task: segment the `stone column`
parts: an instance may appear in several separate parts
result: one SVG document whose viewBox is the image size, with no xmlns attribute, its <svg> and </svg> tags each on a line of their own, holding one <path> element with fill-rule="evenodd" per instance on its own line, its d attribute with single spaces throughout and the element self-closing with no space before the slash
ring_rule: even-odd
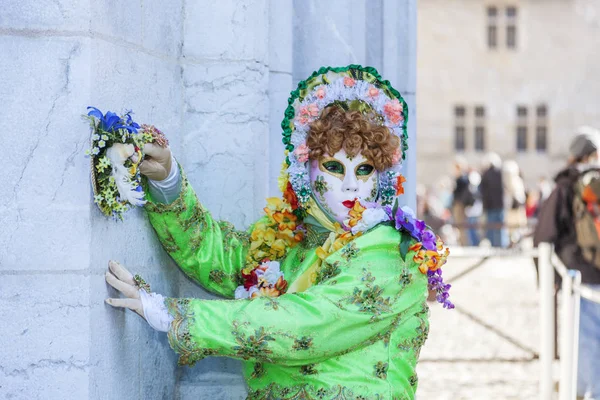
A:
<svg viewBox="0 0 600 400">
<path fill-rule="evenodd" d="M 281 124 L 289 96 L 292 89 L 293 55 L 293 9 L 291 0 L 270 0 L 269 5 L 269 102 L 270 106 L 269 121 L 269 185 L 268 190 L 269 196 L 281 196 L 277 183 L 283 159 L 284 149 Z"/>
<path fill-rule="evenodd" d="M 403 169 L 403 173 L 408 181 L 404 184 L 405 194 L 400 199 L 403 203 L 416 210 L 416 123 L 416 35 L 417 9 L 416 0 L 407 0 L 400 2 L 393 0 L 383 0 L 383 12 L 382 16 L 383 34 L 383 65 L 380 72 L 403 96 L 409 107 L 408 129 L 409 141 L 409 148 Z"/>
<path fill-rule="evenodd" d="M 183 146 L 178 155 L 200 200 L 215 218 L 230 221 L 243 230 L 256 220 L 267 196 L 269 161 L 269 100 L 268 93 L 270 72 L 268 66 L 269 1 L 232 0 L 218 1 L 202 0 L 185 3 L 183 50 L 181 64 L 184 121 L 182 132 Z M 238 361 L 222 358 L 210 358 L 199 362 L 194 368 L 182 367 L 178 391 L 180 399 L 212 398 L 217 399 L 244 399 L 246 392 Z M 204 291 L 183 277 L 179 294 L 184 297 L 213 298 Z"/>
<path fill-rule="evenodd" d="M 179 79 L 180 3 L 163 9 L 157 1 L 135 1 L 117 4 L 100 1 L 91 3 L 60 0 L 54 2 L 10 1 L 4 4 L 0 20 L 0 47 L 5 56 L 0 61 L 0 70 L 4 83 L 0 93 L 3 105 L 0 114 L 0 137 L 5 145 L 4 172 L 0 178 L 3 196 L 0 205 L 0 307 L 5 321 L 0 329 L 0 385 L 2 393 L 13 398 L 141 399 L 173 397 L 175 392 L 175 359 L 162 334 L 155 333 L 135 313 L 112 309 L 103 302 L 113 292 L 103 281 L 108 259 L 117 258 L 132 270 L 142 273 L 162 293 L 176 294 L 178 273 L 155 239 L 142 210 L 134 210 L 127 214 L 124 222 L 116 222 L 104 217 L 92 203 L 89 162 L 83 153 L 89 145 L 89 127 L 81 118 L 89 104 L 117 112 L 133 107 L 137 121 L 155 123 L 166 131 L 178 148 L 181 100 Z"/>
</svg>

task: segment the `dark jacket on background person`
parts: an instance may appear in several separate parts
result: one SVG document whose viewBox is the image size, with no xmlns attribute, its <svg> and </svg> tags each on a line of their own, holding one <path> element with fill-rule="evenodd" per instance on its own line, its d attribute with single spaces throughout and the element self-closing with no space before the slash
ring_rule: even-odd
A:
<svg viewBox="0 0 600 400">
<path fill-rule="evenodd" d="M 457 178 L 455 184 L 455 188 L 453 192 L 453 203 L 459 203 L 465 206 L 471 206 L 474 202 L 474 197 L 470 189 L 470 183 L 467 174 L 464 174 Z"/>
<path fill-rule="evenodd" d="M 591 284 L 600 284 L 600 269 L 584 259 L 576 239 L 575 220 L 573 213 L 573 200 L 575 193 L 574 186 L 580 174 L 577 168 L 573 166 L 560 172 L 555 179 L 556 187 L 544 202 L 539 213 L 538 222 L 534 234 L 534 244 L 537 248 L 539 243 L 546 242 L 554 244 L 557 255 L 567 268 L 581 271 L 582 283 Z"/>
<path fill-rule="evenodd" d="M 499 168 L 491 167 L 483 173 L 479 189 L 484 210 L 496 210 L 504 208 L 504 191 L 502 175 L 502 172 Z"/>
</svg>

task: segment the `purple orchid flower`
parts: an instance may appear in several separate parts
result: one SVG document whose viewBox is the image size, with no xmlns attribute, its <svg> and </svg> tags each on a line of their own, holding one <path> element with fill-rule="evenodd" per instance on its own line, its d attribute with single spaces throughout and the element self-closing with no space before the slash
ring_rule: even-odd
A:
<svg viewBox="0 0 600 400">
<path fill-rule="evenodd" d="M 435 235 L 431 230 L 425 229 L 422 233 L 421 237 L 421 241 L 424 248 L 431 251 L 437 250 L 437 239 Z"/>
<path fill-rule="evenodd" d="M 435 271 L 427 271 L 428 279 L 428 289 L 436 292 L 436 299 L 443 307 L 447 309 L 451 309 L 455 308 L 454 304 L 449 300 L 449 294 L 448 292 L 452 285 L 443 283 L 442 272 L 443 270 L 439 269 Z"/>
</svg>

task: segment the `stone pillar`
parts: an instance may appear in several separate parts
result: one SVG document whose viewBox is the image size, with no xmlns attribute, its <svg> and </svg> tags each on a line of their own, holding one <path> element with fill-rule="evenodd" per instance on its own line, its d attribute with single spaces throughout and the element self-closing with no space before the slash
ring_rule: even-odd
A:
<svg viewBox="0 0 600 400">
<path fill-rule="evenodd" d="M 283 159 L 284 149 L 281 124 L 289 96 L 292 89 L 293 55 L 293 9 L 291 0 L 270 0 L 269 5 L 269 102 L 270 106 L 269 121 L 269 186 L 268 190 L 269 196 L 281 196 L 277 183 Z"/>
<path fill-rule="evenodd" d="M 175 359 L 163 335 L 155 333 L 134 313 L 113 309 L 104 303 L 105 298 L 113 293 L 103 281 L 108 259 L 117 258 L 132 270 L 143 273 L 159 292 L 176 294 L 177 270 L 160 248 L 141 209 L 127 213 L 124 222 L 115 222 L 104 217 L 93 204 L 89 176 L 89 161 L 83 154 L 89 146 L 89 127 L 81 118 L 89 105 L 120 112 L 133 107 L 137 121 L 152 122 L 166 130 L 177 148 L 179 142 L 181 93 L 178 61 L 181 5 L 176 2 L 164 10 L 157 1 L 135 1 L 116 4 L 100 1 L 91 3 L 60 0 L 53 2 L 7 1 L 0 17 L 0 47 L 5 55 L 0 62 L 0 72 L 4 79 L 0 117 L 0 137 L 5 145 L 4 172 L 0 178 L 3 196 L 0 205 L 0 219 L 4 227 L 0 231 L 0 306 L 5 321 L 0 329 L 0 391 L 8 397 L 33 399 L 37 398 L 122 399 L 172 398 L 176 392 Z"/>
<path fill-rule="evenodd" d="M 366 60 L 365 12 L 366 8 L 366 0 L 334 0 L 325 2 L 314 0 L 294 0 L 294 66 L 293 73 L 294 85 L 306 78 L 314 71 L 323 66 L 337 66 L 355 63 L 364 64 Z"/>
<path fill-rule="evenodd" d="M 408 0 L 400 2 L 393 0 L 383 0 L 383 12 L 382 16 L 383 34 L 383 64 L 380 72 L 385 79 L 389 80 L 402 95 L 409 106 L 408 130 L 409 140 L 409 148 L 403 168 L 403 173 L 408 181 L 404 184 L 405 194 L 400 199 L 403 203 L 416 210 L 416 131 L 416 35 L 417 9 L 416 0 Z"/>
<path fill-rule="evenodd" d="M 183 147 L 178 155 L 199 198 L 214 217 L 232 222 L 239 228 L 246 228 L 257 219 L 267 196 L 269 164 L 269 120 L 270 104 L 268 95 L 270 72 L 268 66 L 269 1 L 265 0 L 250 1 L 242 0 L 209 1 L 185 2 L 183 50 L 181 64 L 184 122 L 182 131 Z M 192 368 L 182 367 L 178 391 L 180 399 L 210 398 L 215 399 L 244 399 L 246 392 L 238 361 L 222 358 L 210 358 L 202 361 Z M 183 297 L 213 298 L 204 291 L 183 277 L 179 294 Z"/>
</svg>

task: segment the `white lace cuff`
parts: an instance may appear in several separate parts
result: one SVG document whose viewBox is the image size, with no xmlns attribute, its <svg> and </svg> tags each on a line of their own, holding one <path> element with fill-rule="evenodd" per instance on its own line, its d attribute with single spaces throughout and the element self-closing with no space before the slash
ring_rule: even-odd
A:
<svg viewBox="0 0 600 400">
<path fill-rule="evenodd" d="M 164 180 L 158 181 L 150 179 L 148 181 L 150 195 L 155 202 L 159 202 L 165 204 L 169 204 L 178 198 L 181 190 L 181 183 L 179 167 L 174 157 L 172 156 L 171 170 L 168 176 Z"/>
<path fill-rule="evenodd" d="M 157 331 L 168 332 L 173 318 L 169 313 L 167 308 L 164 303 L 164 298 L 162 295 L 155 293 L 148 293 L 144 290 L 140 288 L 139 293 L 142 304 L 144 316 L 150 326 Z"/>
</svg>

